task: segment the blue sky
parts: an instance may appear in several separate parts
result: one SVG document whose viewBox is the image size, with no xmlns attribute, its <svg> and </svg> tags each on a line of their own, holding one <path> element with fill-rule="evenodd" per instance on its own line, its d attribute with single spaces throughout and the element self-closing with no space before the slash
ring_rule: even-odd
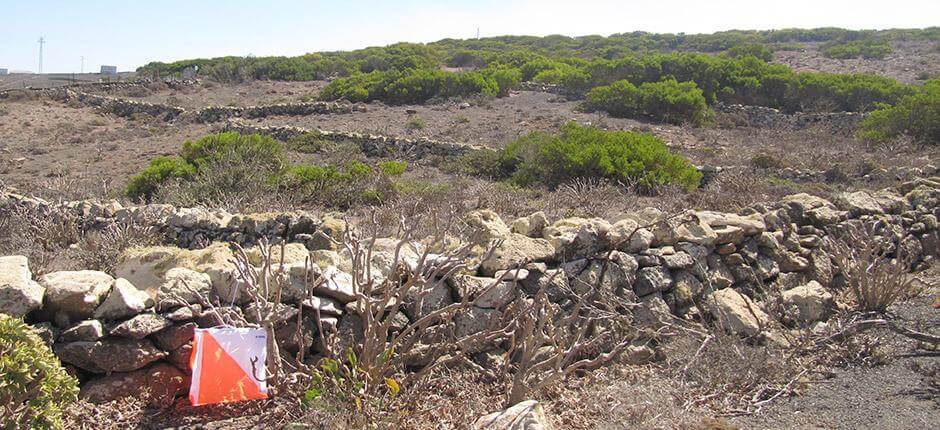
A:
<svg viewBox="0 0 940 430">
<path fill-rule="evenodd" d="M 0 67 L 15 70 L 37 70 L 39 36 L 47 40 L 44 51 L 44 72 L 78 72 L 84 55 L 86 71 L 95 70 L 102 64 L 116 65 L 121 70 L 131 70 L 147 62 L 228 55 L 294 55 L 323 50 L 345 50 L 404 41 L 427 42 L 448 38 L 472 38 L 479 26 L 482 36 L 513 34 L 545 35 L 549 34 L 582 35 L 638 31 L 699 33 L 733 29 L 760 29 L 831 26 L 850 28 L 918 28 L 940 25 L 940 0 L 847 1 L 839 0 L 748 0 L 621 1 L 609 0 L 439 1 L 417 0 L 398 1 L 222 0 L 122 0 L 0 0 L 0 10 L 5 14 L 0 27 Z"/>
</svg>

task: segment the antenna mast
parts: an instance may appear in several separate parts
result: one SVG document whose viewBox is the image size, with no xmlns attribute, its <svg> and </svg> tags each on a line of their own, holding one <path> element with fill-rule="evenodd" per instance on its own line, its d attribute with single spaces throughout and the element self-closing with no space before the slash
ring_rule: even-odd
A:
<svg viewBox="0 0 940 430">
<path fill-rule="evenodd" d="M 38 73 L 42 75 L 43 57 L 43 47 L 44 43 L 46 43 L 43 37 L 41 36 L 38 41 L 39 45 L 39 62 Z"/>
</svg>

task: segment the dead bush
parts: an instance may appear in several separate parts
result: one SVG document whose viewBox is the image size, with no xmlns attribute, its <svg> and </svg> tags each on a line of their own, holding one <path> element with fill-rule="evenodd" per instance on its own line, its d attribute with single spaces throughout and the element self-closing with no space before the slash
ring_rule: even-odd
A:
<svg viewBox="0 0 940 430">
<path fill-rule="evenodd" d="M 162 237 L 153 227 L 134 223 L 118 222 L 107 226 L 103 230 L 87 232 L 81 239 L 74 254 L 80 266 L 85 269 L 96 270 L 112 273 L 115 265 L 123 251 L 128 248 L 158 245 L 162 242 Z"/>
<path fill-rule="evenodd" d="M 904 248 L 898 245 L 905 240 L 906 236 L 897 237 L 891 230 L 880 230 L 875 226 L 867 225 L 859 228 L 849 228 L 835 241 L 829 247 L 833 260 L 844 278 L 854 306 L 857 310 L 865 312 L 883 312 L 896 301 L 909 297 L 915 293 L 914 277 L 909 273 L 915 256 L 905 255 Z"/>
</svg>

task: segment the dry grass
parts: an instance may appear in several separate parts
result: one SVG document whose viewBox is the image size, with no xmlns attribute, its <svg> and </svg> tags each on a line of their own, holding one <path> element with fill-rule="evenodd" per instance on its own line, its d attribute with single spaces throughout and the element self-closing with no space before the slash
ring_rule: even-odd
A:
<svg viewBox="0 0 940 430">
<path fill-rule="evenodd" d="M 910 297 L 916 292 L 914 277 L 909 273 L 913 256 L 904 254 L 904 247 L 899 245 L 910 238 L 906 236 L 896 239 L 891 231 L 878 231 L 873 225 L 861 228 L 849 229 L 842 237 L 830 246 L 830 252 L 836 265 L 840 268 L 855 308 L 863 312 L 884 312 L 896 301 Z"/>
</svg>

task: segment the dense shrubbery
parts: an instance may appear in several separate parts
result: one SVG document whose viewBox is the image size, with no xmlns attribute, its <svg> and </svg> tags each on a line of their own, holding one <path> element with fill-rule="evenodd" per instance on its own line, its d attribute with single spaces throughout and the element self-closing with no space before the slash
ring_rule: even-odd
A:
<svg viewBox="0 0 940 430">
<path fill-rule="evenodd" d="M 616 117 L 644 117 L 675 124 L 689 123 L 695 125 L 702 125 L 709 119 L 710 112 L 702 92 L 693 82 L 679 82 L 671 79 L 654 83 L 644 83 L 637 87 L 625 80 L 618 81 L 608 86 L 597 87 L 588 92 L 584 106 L 587 110 L 603 110 Z"/>
<path fill-rule="evenodd" d="M 456 97 L 480 94 L 495 96 L 502 91 L 494 75 L 475 72 L 452 73 L 434 69 L 408 69 L 402 72 L 394 71 L 376 71 L 335 80 L 322 90 L 320 98 L 324 100 L 346 99 L 354 102 L 379 100 L 394 104 L 421 103 L 435 97 Z M 513 85 L 510 76 L 503 84 Z"/>
<path fill-rule="evenodd" d="M 851 59 L 855 58 L 876 59 L 882 59 L 892 52 L 892 48 L 885 40 L 865 39 L 845 42 L 836 42 L 827 44 L 822 47 L 822 53 L 825 57 L 839 59 Z"/>
<path fill-rule="evenodd" d="M 53 429 L 62 428 L 62 411 L 64 406 L 78 399 L 78 381 L 64 370 L 50 348 L 20 319 L 0 314 L 0 404 L 0 428 L 9 429 L 27 428 L 36 429 Z"/>
<path fill-rule="evenodd" d="M 506 176 L 518 185 L 543 184 L 552 188 L 577 178 L 606 179 L 627 182 L 635 182 L 645 186 L 676 185 L 689 189 L 698 187 L 702 175 L 683 158 L 670 152 L 664 142 L 650 134 L 619 131 L 608 131 L 570 123 L 563 126 L 561 135 L 553 135 L 541 132 L 534 132 L 513 142 L 506 147 L 488 170 Z"/>
<path fill-rule="evenodd" d="M 179 205 L 190 206 L 209 203 L 233 203 L 259 201 L 276 194 L 303 201 L 317 203 L 332 207 L 347 208 L 352 205 L 378 203 L 388 198 L 395 190 L 390 178 L 402 175 L 407 168 L 406 162 L 384 161 L 375 168 L 358 161 L 347 162 L 342 165 L 290 165 L 286 160 L 281 144 L 270 137 L 227 132 L 185 142 L 178 157 L 158 157 L 142 172 L 131 179 L 125 191 L 130 198 L 147 200 L 155 199 Z M 316 134 L 309 134 L 292 139 L 289 145 L 296 145 L 311 152 L 318 152 L 324 149 L 325 142 Z"/>
<path fill-rule="evenodd" d="M 854 31 L 834 28 L 767 31 L 732 31 L 701 35 L 633 33 L 573 38 L 555 35 L 546 37 L 510 36 L 468 40 L 447 39 L 427 45 L 405 43 L 346 52 L 325 52 L 296 57 L 274 57 L 252 58 L 230 57 L 149 64 L 139 69 L 140 73 L 176 74 L 187 67 L 199 65 L 201 74 L 222 81 L 254 79 L 306 80 L 341 75 L 320 93 L 323 100 L 382 101 L 395 104 L 420 103 L 436 97 L 459 97 L 478 94 L 504 96 L 521 81 L 534 81 L 561 85 L 575 92 L 586 92 L 624 79 L 636 86 L 673 79 L 678 82 L 693 82 L 702 92 L 707 103 L 723 102 L 759 105 L 790 110 L 869 110 L 877 103 L 894 103 L 909 90 L 894 80 L 867 75 L 798 74 L 784 65 L 767 63 L 772 57 L 771 46 L 795 42 L 826 42 L 825 51 L 834 56 L 881 57 L 890 51 L 890 40 L 940 40 L 940 27 L 920 30 Z M 440 67 L 444 65 L 478 68 L 468 72 L 445 72 Z M 683 51 L 726 52 L 718 56 Z"/>
<path fill-rule="evenodd" d="M 904 135 L 909 136 L 916 142 L 927 144 L 940 144 L 940 80 L 932 80 L 925 83 L 924 87 L 914 94 L 904 97 L 894 106 L 884 106 L 870 113 L 861 124 L 860 136 L 873 141 L 886 141 Z"/>
</svg>

